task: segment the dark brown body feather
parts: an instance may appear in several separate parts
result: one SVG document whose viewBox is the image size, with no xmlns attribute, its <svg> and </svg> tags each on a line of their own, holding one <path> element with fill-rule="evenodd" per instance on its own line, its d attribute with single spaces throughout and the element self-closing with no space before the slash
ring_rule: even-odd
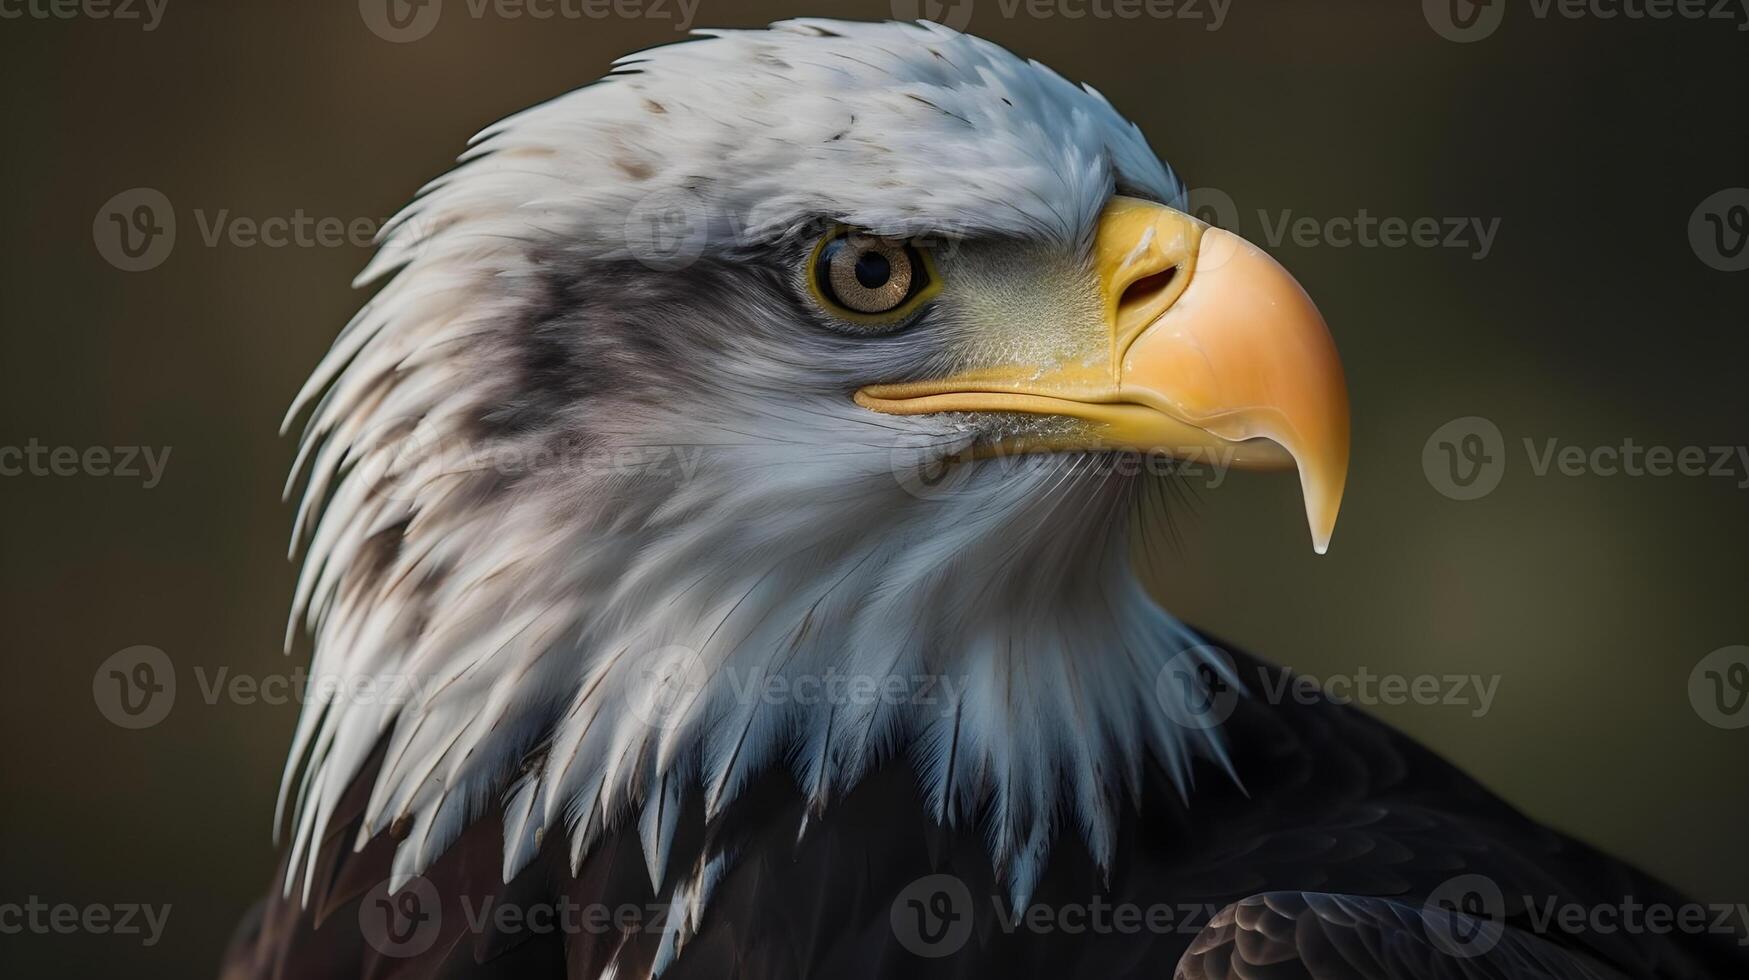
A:
<svg viewBox="0 0 1749 980">
<path fill-rule="evenodd" d="M 1061 830 L 1031 901 L 1054 911 L 1103 904 L 1154 910 L 1153 925 L 1093 932 L 1053 915 L 1049 930 L 1018 925 L 978 827 L 944 828 L 931 817 L 906 762 L 894 761 L 804 825 L 805 805 L 786 771 L 769 773 L 708 826 L 698 797 L 687 799 L 661 892 L 652 888 L 635 826 L 608 833 L 572 876 L 565 834 L 551 834 L 537 860 L 509 885 L 500 884 L 501 824 L 495 813 L 476 821 L 426 874 L 417 926 L 391 923 L 383 886 L 393 846 L 387 837 L 351 852 L 374 765 L 343 805 L 323 846 L 308 906 L 273 891 L 243 923 L 223 966 L 224 979 L 327 977 L 588 978 L 645 976 L 659 957 L 667 899 L 701 862 L 725 855 L 727 870 L 665 978 L 925 978 L 1554 977 L 1749 977 L 1749 962 L 1734 936 L 1565 932 L 1547 922 L 1542 933 L 1516 896 L 1587 907 L 1681 902 L 1669 889 L 1623 864 L 1534 823 L 1401 734 L 1346 706 L 1242 700 L 1224 727 L 1243 790 L 1215 767 L 1200 765 L 1187 803 L 1162 771 L 1145 773 L 1141 798 L 1122 821 L 1109 883 L 1103 880 L 1072 828 Z M 1454 957 L 1439 936 L 1472 935 L 1475 923 L 1429 908 L 1429 898 L 1454 876 L 1482 874 L 1506 895 L 1504 931 L 1492 942 Z M 481 919 L 487 901 L 496 909 L 577 910 L 567 923 Z M 965 886 L 947 905 L 917 891 L 919 878 L 948 874 Z M 916 943 L 961 921 L 960 934 L 915 953 Z M 1239 655 L 1241 673 L 1280 670 Z"/>
</svg>

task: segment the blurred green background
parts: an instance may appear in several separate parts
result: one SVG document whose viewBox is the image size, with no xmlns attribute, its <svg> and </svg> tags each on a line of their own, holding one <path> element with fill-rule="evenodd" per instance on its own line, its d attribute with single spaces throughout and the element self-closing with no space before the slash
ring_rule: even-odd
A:
<svg viewBox="0 0 1749 980">
<path fill-rule="evenodd" d="M 1690 243 L 1690 217 L 1710 195 L 1749 183 L 1749 35 L 1726 21 L 1537 18 L 1516 4 L 1489 38 L 1458 44 L 1436 32 L 1437 4 L 1231 1 L 1216 31 L 1211 0 L 1133 21 L 977 0 L 924 8 L 1100 88 L 1192 185 L 1217 189 L 1234 202 L 1240 231 L 1276 253 L 1320 302 L 1346 359 L 1355 411 L 1353 471 L 1331 554 L 1312 556 L 1292 478 L 1237 476 L 1173 516 L 1178 540 L 1155 580 L 1166 606 L 1192 622 L 1316 676 L 1359 671 L 1499 676 L 1491 712 L 1451 705 L 1375 707 L 1534 816 L 1633 860 L 1705 901 L 1749 900 L 1749 729 L 1717 728 L 1690 704 L 1689 674 L 1710 650 L 1748 642 L 1749 477 L 1536 476 L 1523 445 L 1749 445 L 1749 273 L 1717 272 Z M 170 0 L 154 30 L 115 19 L 0 18 L 4 281 L 0 289 L 0 445 L 171 447 L 161 484 L 117 477 L 0 476 L 0 620 L 7 668 L 0 689 L 0 902 L 171 903 L 169 926 L 155 948 L 126 936 L 0 935 L 0 974 L 208 976 L 238 914 L 269 883 L 271 806 L 297 706 L 206 701 L 199 678 L 285 675 L 308 657 L 279 651 L 296 566 L 284 557 L 292 514 L 278 496 L 295 447 L 275 430 L 295 390 L 362 297 L 348 287 L 366 248 L 207 245 L 200 225 L 218 217 L 380 219 L 390 214 L 488 122 L 600 76 L 614 56 L 679 38 L 672 1 L 664 18 L 477 17 L 455 0 L 425 38 L 390 44 L 366 26 L 371 1 L 229 3 Z M 1499 219 L 1491 251 L 1266 240 L 1283 217 L 1352 218 Z M 178 672 L 176 707 L 160 725 L 134 732 L 107 722 L 94 703 L 93 674 L 111 653 L 140 643 L 165 650 Z M 125 273 L 99 254 L 93 225 L 114 194 L 142 186 L 163 192 L 177 215 L 175 249 L 156 269 Z M 1423 470 L 1424 448 L 1442 424 L 1481 415 L 1503 433 L 1505 472 L 1497 490 L 1472 502 L 1447 498 Z M 877 18 L 916 12 L 916 2 L 700 3 L 696 25 L 756 25 L 795 14 Z"/>
</svg>

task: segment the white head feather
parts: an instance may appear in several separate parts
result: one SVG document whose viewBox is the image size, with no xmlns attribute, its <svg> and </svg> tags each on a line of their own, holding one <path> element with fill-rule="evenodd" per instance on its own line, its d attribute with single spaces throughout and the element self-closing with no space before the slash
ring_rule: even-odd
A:
<svg viewBox="0 0 1749 980">
<path fill-rule="evenodd" d="M 947 489 L 924 492 L 903 478 L 905 453 L 966 442 L 956 419 L 876 417 L 850 403 L 846 381 L 876 358 L 796 331 L 785 351 L 742 321 L 779 318 L 727 282 L 718 324 L 623 304 L 623 329 L 716 331 L 680 384 L 640 393 L 635 365 L 573 405 L 532 393 L 522 336 L 571 327 L 558 281 L 624 267 L 670 281 L 703 272 L 640 266 L 640 222 L 683 203 L 700 253 L 742 254 L 825 218 L 889 234 L 984 236 L 1074 252 L 1116 185 L 1168 201 L 1182 191 L 1139 134 L 1096 93 L 984 41 L 936 26 L 800 21 L 653 50 L 621 61 L 612 77 L 494 125 L 396 220 L 361 282 L 394 275 L 346 328 L 292 409 L 315 403 L 295 472 L 310 476 L 297 525 L 314 528 L 293 614 L 314 632 L 314 677 L 351 683 L 318 687 L 300 722 L 280 803 L 293 799 L 293 872 L 322 837 L 341 795 L 384 741 L 363 837 L 400 825 L 397 877 L 417 875 L 482 811 L 503 808 L 507 881 L 552 833 L 568 834 L 575 862 L 607 828 L 638 820 L 654 877 L 661 878 L 681 792 L 697 788 L 717 813 L 758 773 L 785 766 L 819 809 L 889 758 L 914 766 L 933 809 L 947 823 L 983 820 L 993 858 L 1019 898 L 1027 894 L 1060 827 L 1070 826 L 1109 867 L 1116 816 L 1150 758 L 1181 780 L 1193 756 L 1222 757 L 1214 734 L 1176 724 L 1156 679 L 1195 639 L 1151 602 L 1129 568 L 1125 537 L 1137 482 L 1098 471 L 1099 456 L 1049 456 L 960 466 Z M 890 685 L 882 697 L 811 697 L 796 693 L 827 677 Z M 942 351 L 917 349 L 905 368 L 941 363 Z"/>
</svg>

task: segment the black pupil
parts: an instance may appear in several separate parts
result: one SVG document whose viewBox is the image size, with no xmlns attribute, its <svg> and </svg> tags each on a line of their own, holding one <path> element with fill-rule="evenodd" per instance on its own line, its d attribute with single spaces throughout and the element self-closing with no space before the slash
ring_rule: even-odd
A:
<svg viewBox="0 0 1749 980">
<path fill-rule="evenodd" d="M 868 289 L 876 289 L 886 284 L 891 277 L 890 261 L 881 252 L 870 250 L 862 253 L 857 259 L 854 270 L 855 276 L 860 285 Z"/>
</svg>

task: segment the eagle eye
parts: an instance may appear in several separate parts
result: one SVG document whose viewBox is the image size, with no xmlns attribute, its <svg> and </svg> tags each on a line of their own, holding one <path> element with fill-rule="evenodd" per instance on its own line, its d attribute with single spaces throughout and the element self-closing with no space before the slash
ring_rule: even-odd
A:
<svg viewBox="0 0 1749 980">
<path fill-rule="evenodd" d="M 809 292 L 828 314 L 851 323 L 869 326 L 893 325 L 905 318 L 936 292 L 929 259 L 921 250 L 905 242 L 841 228 L 825 235 L 814 249 L 808 269 Z"/>
</svg>

